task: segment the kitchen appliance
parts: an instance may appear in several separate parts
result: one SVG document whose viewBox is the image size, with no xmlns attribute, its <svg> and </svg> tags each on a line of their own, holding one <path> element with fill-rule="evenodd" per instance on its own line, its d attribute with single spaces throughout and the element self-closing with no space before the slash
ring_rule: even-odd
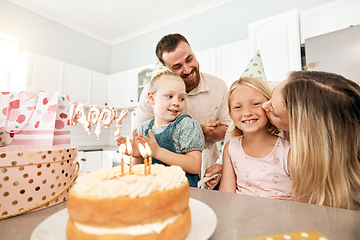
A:
<svg viewBox="0 0 360 240">
<path fill-rule="evenodd" d="M 319 62 L 318 66 L 313 69 L 315 71 L 323 71 L 336 73 L 356 82 L 360 85 L 360 25 L 355 26 L 351 26 L 348 28 L 330 33 L 307 39 L 305 39 L 305 44 L 306 64 L 317 62 Z"/>
</svg>

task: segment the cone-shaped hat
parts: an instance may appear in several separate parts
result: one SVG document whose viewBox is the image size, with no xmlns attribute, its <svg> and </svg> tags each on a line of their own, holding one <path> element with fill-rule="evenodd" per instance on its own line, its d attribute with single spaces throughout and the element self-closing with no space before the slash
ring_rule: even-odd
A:
<svg viewBox="0 0 360 240">
<path fill-rule="evenodd" d="M 170 72 L 171 72 L 164 64 L 159 61 L 157 61 L 154 65 L 153 69 L 152 74 L 151 80 L 155 77 L 163 73 Z"/>
<path fill-rule="evenodd" d="M 260 51 L 258 50 L 253 57 L 246 68 L 241 77 L 254 77 L 259 78 L 265 81 L 266 83 L 266 79 L 264 71 L 263 64 L 261 58 Z"/>
</svg>

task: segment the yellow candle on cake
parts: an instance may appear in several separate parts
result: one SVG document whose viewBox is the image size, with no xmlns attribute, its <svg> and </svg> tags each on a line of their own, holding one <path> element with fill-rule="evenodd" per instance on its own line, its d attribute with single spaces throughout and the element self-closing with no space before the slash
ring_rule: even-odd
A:
<svg viewBox="0 0 360 240">
<path fill-rule="evenodd" d="M 145 147 L 147 156 L 149 156 L 148 163 L 148 172 L 150 175 L 152 161 L 151 152 L 151 151 L 150 147 L 148 143 L 145 143 Z"/>
<path fill-rule="evenodd" d="M 132 167 L 133 163 L 132 154 L 133 153 L 131 143 L 129 137 L 127 137 L 126 144 L 127 149 L 128 153 L 130 156 L 129 172 L 129 175 L 132 174 Z"/>
<path fill-rule="evenodd" d="M 143 158 L 144 166 L 144 175 L 145 175 L 149 174 L 147 172 L 147 156 L 145 147 L 140 143 L 138 143 L 138 147 L 141 154 Z"/>
<path fill-rule="evenodd" d="M 121 176 L 125 175 L 124 174 L 124 159 L 123 157 L 126 152 L 126 146 L 124 143 L 120 145 L 119 148 L 119 153 L 121 153 Z"/>
</svg>

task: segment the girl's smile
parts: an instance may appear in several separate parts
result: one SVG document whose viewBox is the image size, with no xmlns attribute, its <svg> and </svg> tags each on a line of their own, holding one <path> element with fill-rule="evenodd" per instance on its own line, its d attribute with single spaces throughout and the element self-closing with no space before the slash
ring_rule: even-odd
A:
<svg viewBox="0 0 360 240">
<path fill-rule="evenodd" d="M 234 123 L 238 128 L 242 130 L 244 134 L 248 132 L 255 132 L 259 130 L 264 130 L 268 122 L 268 119 L 265 112 L 262 108 L 262 104 L 267 100 L 261 93 L 253 88 L 243 85 L 241 85 L 234 89 L 230 96 L 230 108 L 229 113 Z"/>
</svg>

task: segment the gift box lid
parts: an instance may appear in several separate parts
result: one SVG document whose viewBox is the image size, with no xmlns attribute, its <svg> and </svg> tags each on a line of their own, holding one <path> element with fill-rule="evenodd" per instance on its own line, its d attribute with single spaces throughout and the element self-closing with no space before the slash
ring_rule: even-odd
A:
<svg viewBox="0 0 360 240">
<path fill-rule="evenodd" d="M 77 158 L 78 147 L 67 145 L 57 145 L 55 146 L 8 146 L 0 148 L 0 167 L 13 167 L 25 165 L 39 164 L 68 160 Z"/>
</svg>

